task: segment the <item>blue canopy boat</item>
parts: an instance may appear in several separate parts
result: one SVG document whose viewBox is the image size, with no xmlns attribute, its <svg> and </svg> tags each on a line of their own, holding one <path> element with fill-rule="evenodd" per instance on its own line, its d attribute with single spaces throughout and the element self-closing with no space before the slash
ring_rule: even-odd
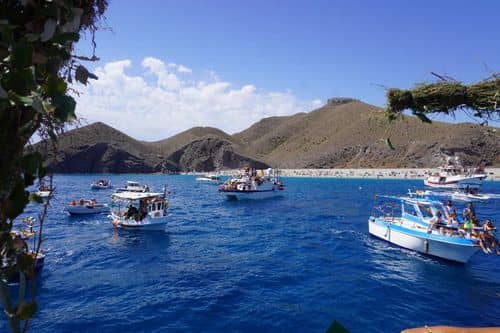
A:
<svg viewBox="0 0 500 333">
<path fill-rule="evenodd" d="M 443 204 L 440 202 L 425 198 L 402 197 L 392 196 L 378 196 L 378 197 L 389 202 L 390 211 L 384 211 L 378 216 L 369 216 L 368 225 L 370 234 L 396 245 L 425 254 L 461 263 L 466 263 L 480 248 L 477 241 L 469 233 L 463 232 L 459 232 L 458 228 L 449 227 L 442 225 L 438 228 L 432 228 L 431 219 L 439 210 L 446 220 L 447 216 Z"/>
</svg>

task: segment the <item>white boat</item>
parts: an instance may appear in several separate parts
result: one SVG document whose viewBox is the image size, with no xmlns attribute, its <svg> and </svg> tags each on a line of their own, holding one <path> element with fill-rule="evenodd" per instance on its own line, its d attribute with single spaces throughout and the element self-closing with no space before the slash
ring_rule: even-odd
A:
<svg viewBox="0 0 500 333">
<path fill-rule="evenodd" d="M 166 193 L 136 192 L 120 192 L 112 195 L 113 203 L 110 217 L 114 226 L 121 228 L 131 229 L 152 230 L 164 230 L 168 220 L 167 212 L 168 204 L 166 197 Z"/>
<path fill-rule="evenodd" d="M 143 185 L 138 182 L 132 181 L 127 181 L 125 187 L 119 188 L 118 187 L 117 192 L 149 192 L 150 189 L 149 188 L 147 185 Z"/>
<path fill-rule="evenodd" d="M 39 191 L 35 192 L 36 195 L 41 198 L 47 198 L 51 195 L 53 191 L 47 190 L 45 191 Z"/>
<path fill-rule="evenodd" d="M 32 257 L 35 261 L 34 274 L 35 277 L 39 276 L 43 268 L 45 256 L 42 252 L 36 252 L 38 237 L 39 233 L 34 227 L 35 220 L 32 216 L 21 219 L 25 227 L 21 227 L 19 231 L 12 231 L 10 234 L 14 243 L 25 249 L 25 253 Z M 9 264 L 4 253 L 0 258 L 0 275 L 6 278 L 8 284 L 16 284 L 20 282 L 20 275 L 17 269 L 12 270 L 16 265 L 18 263 Z M 33 241 L 33 242 L 30 250 L 29 242 L 30 237 Z M 26 279 L 31 280 L 32 276 L 25 274 Z M 10 272 L 5 271 L 7 268 Z"/>
<path fill-rule="evenodd" d="M 215 185 L 219 185 L 223 183 L 220 177 L 216 175 L 203 175 L 196 178 L 196 181 L 200 183 L 207 184 Z"/>
<path fill-rule="evenodd" d="M 67 205 L 66 209 L 70 215 L 83 215 L 92 214 L 107 213 L 109 212 L 109 208 L 107 204 L 99 204 L 94 201 L 90 200 L 82 200 L 78 201 L 73 201 Z"/>
<path fill-rule="evenodd" d="M 430 229 L 430 211 L 434 214 L 438 211 L 445 212 L 443 205 L 439 202 L 430 200 L 405 197 L 379 196 L 392 202 L 399 201 L 400 205 L 400 213 L 394 215 L 394 211 L 399 210 L 392 205 L 392 212 L 382 212 L 381 216 L 370 216 L 368 221 L 369 233 L 372 235 L 404 248 L 416 251 L 425 254 L 461 263 L 465 263 L 480 249 L 476 240 L 450 229 L 453 234 L 436 229 Z"/>
<path fill-rule="evenodd" d="M 34 193 L 39 197 L 44 199 L 50 197 L 54 191 L 48 186 L 42 184 L 41 186 L 40 184 L 38 191 Z"/>
<path fill-rule="evenodd" d="M 91 185 L 91 189 L 97 189 L 95 190 L 104 189 L 108 189 L 112 187 L 111 185 L 111 181 L 108 179 L 100 179 L 93 181 Z"/>
<path fill-rule="evenodd" d="M 477 189 L 482 185 L 482 181 L 487 178 L 487 173 L 482 168 L 470 169 L 465 168 L 456 161 L 451 164 L 449 161 L 447 165 L 439 168 L 439 172 L 426 178 L 423 183 L 427 186 L 437 188 L 446 188 Z"/>
<path fill-rule="evenodd" d="M 455 200 L 470 202 L 473 201 L 485 201 L 490 199 L 491 198 L 487 195 L 483 195 L 478 193 L 465 192 L 461 191 L 456 191 L 452 193 L 452 198 Z"/>
<path fill-rule="evenodd" d="M 219 192 L 229 200 L 259 199 L 263 199 L 282 195 L 285 188 L 284 184 L 276 177 L 274 177 L 272 169 L 262 170 L 256 170 L 247 168 L 240 174 L 235 177 L 231 178 L 227 181 L 219 188 Z"/>
</svg>

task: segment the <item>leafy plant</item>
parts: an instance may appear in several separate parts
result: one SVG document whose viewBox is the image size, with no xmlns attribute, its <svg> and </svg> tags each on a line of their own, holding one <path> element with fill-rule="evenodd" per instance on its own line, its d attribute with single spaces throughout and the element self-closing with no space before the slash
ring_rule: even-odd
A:
<svg viewBox="0 0 500 333">
<path fill-rule="evenodd" d="M 42 154 L 30 148 L 30 139 L 37 133 L 39 137 L 51 139 L 52 149 L 56 149 L 57 135 L 63 130 L 65 125 L 76 119 L 75 109 L 76 102 L 70 93 L 69 85 L 74 80 L 83 84 L 98 77 L 88 71 L 81 62 L 88 60 L 97 60 L 96 56 L 88 57 L 74 55 L 74 43 L 78 41 L 82 33 L 89 32 L 92 36 L 92 42 L 108 4 L 105 0 L 3 0 L 0 3 L 0 152 L 0 236 L 0 258 L 2 262 L 0 273 L 0 299 L 12 331 L 17 332 L 21 331 L 21 321 L 26 331 L 29 321 L 37 311 L 37 304 L 35 299 L 34 280 L 35 265 L 42 239 L 40 234 L 33 253 L 28 251 L 27 247 L 19 246 L 19 239 L 12 235 L 13 226 L 19 223 L 16 218 L 22 213 L 30 198 L 26 188 L 46 176 Z M 18 274 L 20 278 L 17 298 L 13 298 L 6 283 L 12 274 Z M 30 277 L 33 282 L 30 301 L 25 299 L 27 281 Z M 39 216 L 40 232 L 42 232 L 43 222 L 48 206 L 48 201 Z"/>
</svg>

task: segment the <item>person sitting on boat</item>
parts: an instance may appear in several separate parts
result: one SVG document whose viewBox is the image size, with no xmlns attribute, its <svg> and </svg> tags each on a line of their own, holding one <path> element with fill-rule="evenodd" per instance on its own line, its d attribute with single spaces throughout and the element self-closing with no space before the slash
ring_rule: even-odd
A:
<svg viewBox="0 0 500 333">
<path fill-rule="evenodd" d="M 483 225 L 483 233 L 482 233 L 484 241 L 485 242 L 488 249 L 490 249 L 490 252 L 494 250 L 496 251 L 497 255 L 500 255 L 500 243 L 496 237 L 496 227 L 495 227 L 490 219 L 486 219 L 484 224 Z"/>
<path fill-rule="evenodd" d="M 445 216 L 448 217 L 449 217 L 453 210 L 452 201 L 450 200 L 449 199 L 445 205 L 444 204 L 444 208 Z"/>
<path fill-rule="evenodd" d="M 474 227 L 473 220 L 471 215 L 468 215 L 468 218 L 465 219 L 464 223 L 461 224 L 459 228 L 459 232 L 463 235 L 465 236 L 466 234 L 470 239 L 474 234 Z"/>
<path fill-rule="evenodd" d="M 475 212 L 474 208 L 472 204 L 472 202 L 468 202 L 466 207 L 463 211 L 463 217 L 465 221 L 469 219 L 472 219 L 473 216 L 475 216 Z"/>
<path fill-rule="evenodd" d="M 446 226 L 448 231 L 449 236 L 453 235 L 458 228 L 459 227 L 459 223 L 457 219 L 457 213 L 454 211 L 453 211 L 449 214 Z"/>
<path fill-rule="evenodd" d="M 139 220 L 143 220 L 146 216 L 148 212 L 147 203 L 143 200 L 141 200 L 139 206 Z"/>
<path fill-rule="evenodd" d="M 81 206 L 85 205 L 85 201 L 82 197 L 79 201 L 80 206 Z"/>
<path fill-rule="evenodd" d="M 441 211 L 438 210 L 435 215 L 435 216 L 431 218 L 429 226 L 429 234 L 434 228 L 438 229 L 441 234 L 443 230 L 442 227 L 446 225 L 443 218 Z"/>
<path fill-rule="evenodd" d="M 132 204 L 130 204 L 127 212 L 125 216 L 126 219 L 135 218 L 137 221 L 136 217 L 138 214 L 138 209 L 134 206 Z"/>
</svg>

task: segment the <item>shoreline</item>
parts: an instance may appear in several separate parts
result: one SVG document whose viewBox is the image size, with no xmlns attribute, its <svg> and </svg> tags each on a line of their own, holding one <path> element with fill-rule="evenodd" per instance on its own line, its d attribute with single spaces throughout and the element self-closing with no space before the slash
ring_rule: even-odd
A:
<svg viewBox="0 0 500 333">
<path fill-rule="evenodd" d="M 439 171 L 438 168 L 370 168 L 356 169 L 352 168 L 346 169 L 334 168 L 336 169 L 275 169 L 278 175 L 282 177 L 307 178 L 345 178 L 388 179 L 423 179 L 430 175 Z M 486 172 L 488 175 L 487 181 L 500 181 L 500 168 L 486 168 Z M 223 176 L 232 176 L 240 171 L 236 169 L 214 172 Z M 190 172 L 181 174 L 194 175 L 198 175 L 207 174 L 207 172 Z"/>
</svg>

